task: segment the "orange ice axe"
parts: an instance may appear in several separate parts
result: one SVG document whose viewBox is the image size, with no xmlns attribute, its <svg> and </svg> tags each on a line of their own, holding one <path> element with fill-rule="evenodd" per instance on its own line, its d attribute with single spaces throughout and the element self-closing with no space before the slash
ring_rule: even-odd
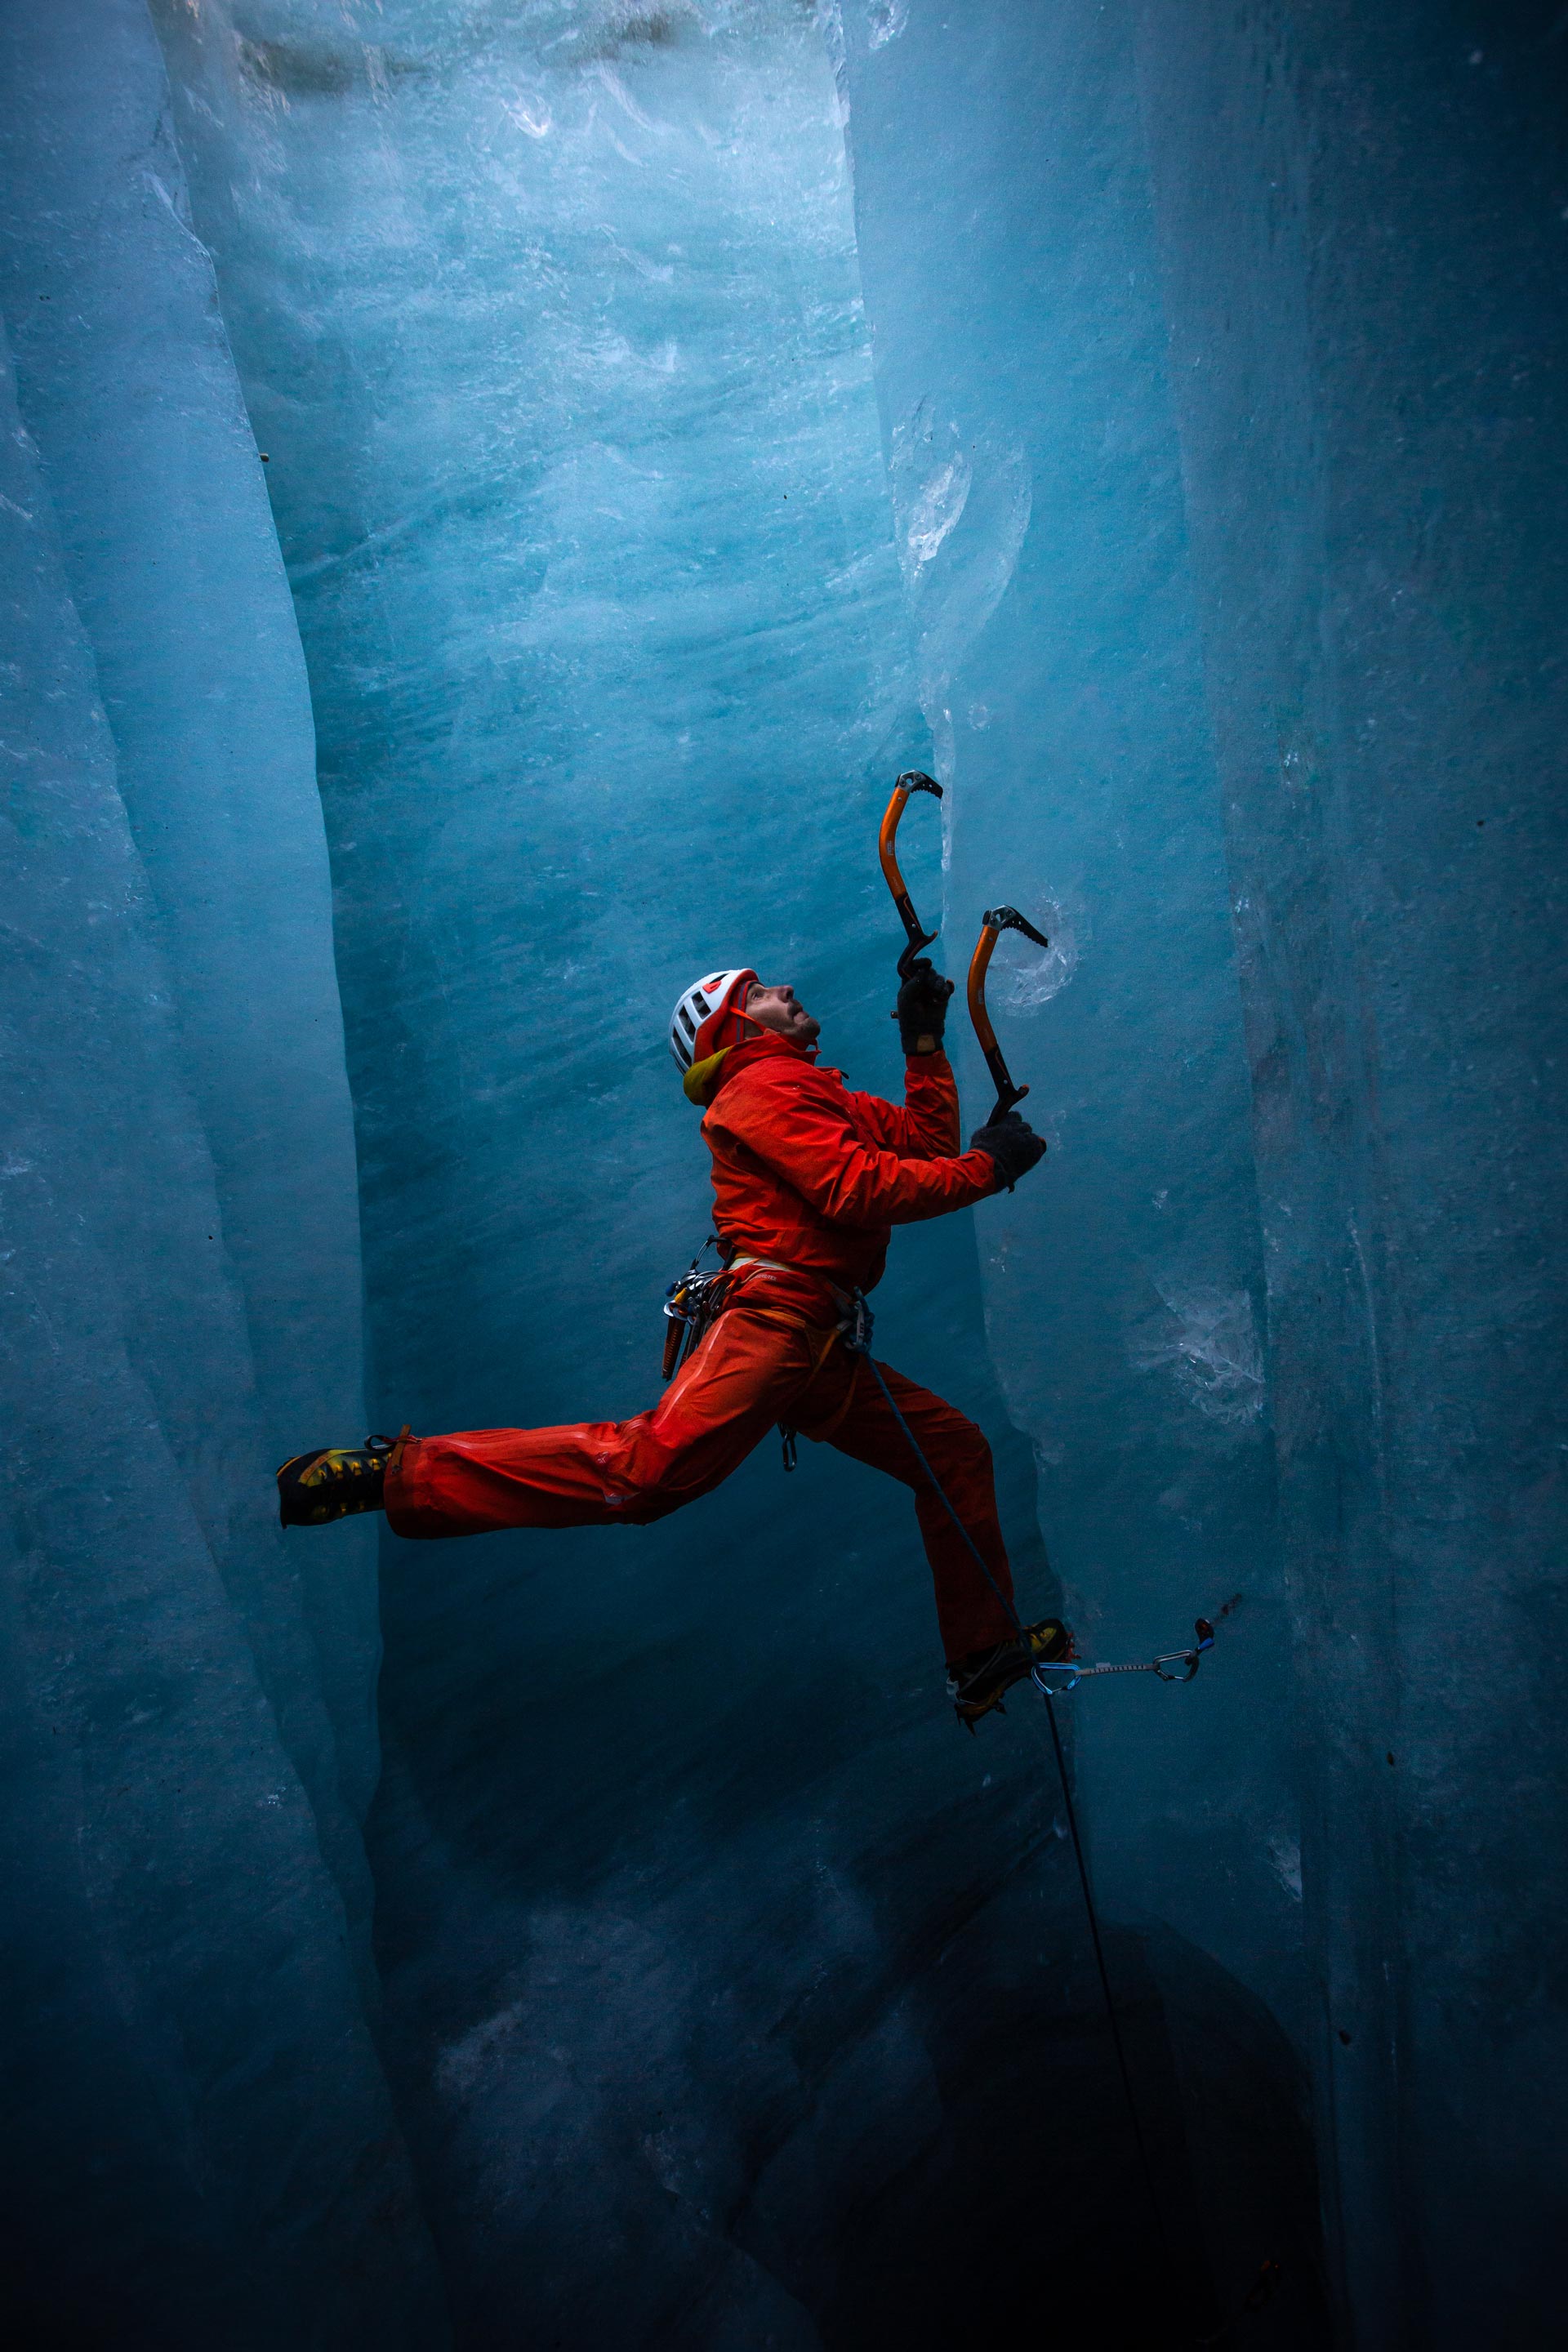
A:
<svg viewBox="0 0 1568 2352">
<path fill-rule="evenodd" d="M 986 1007 L 985 992 L 986 975 L 997 940 L 1004 929 L 1016 929 L 1043 948 L 1049 946 L 1047 938 L 1013 907 L 1004 906 L 984 914 L 983 926 L 970 965 L 967 986 L 968 1004 L 972 1023 L 998 1096 L 991 1120 L 1004 1118 L 1029 1092 L 1028 1087 L 1015 1084 L 994 1034 Z"/>
<path fill-rule="evenodd" d="M 907 944 L 897 963 L 900 980 L 909 980 L 914 961 L 921 950 L 932 943 L 939 934 L 922 929 L 897 861 L 895 846 L 899 825 L 912 793 L 926 792 L 941 800 L 943 790 L 936 781 L 921 772 L 910 771 L 899 775 L 880 826 L 879 850 L 882 871 L 907 934 Z"/>
</svg>

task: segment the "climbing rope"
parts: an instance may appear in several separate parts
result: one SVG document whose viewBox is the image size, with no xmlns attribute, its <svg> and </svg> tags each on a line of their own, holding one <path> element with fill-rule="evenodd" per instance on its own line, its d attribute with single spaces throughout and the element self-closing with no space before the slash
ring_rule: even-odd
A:
<svg viewBox="0 0 1568 2352">
<path fill-rule="evenodd" d="M 1159 2239 L 1169 2260 L 1171 2250 L 1105 1958 L 1101 1931 L 1074 1803 L 1050 1686 L 1036 1665 L 1029 1675 L 1045 1700 L 1066 1818 L 1079 1876 L 1107 2020 L 1147 2197 Z M 1020 1636 L 1025 1629 L 1013 1601 L 1004 1593 L 894 1399 L 880 1367 L 869 1352 L 873 1317 L 861 1293 L 855 1294 L 842 1335 L 845 1349 L 866 1360 L 893 1416 L 931 1486 Z"/>
<path fill-rule="evenodd" d="M 1109 1973 L 1100 1927 L 1053 1700 L 1070 1693 L 1079 1681 L 1103 1675 L 1152 1672 L 1163 1680 L 1184 1683 L 1194 1678 L 1203 1654 L 1214 1643 L 1214 1626 L 1199 1618 L 1194 1648 L 1127 1664 L 1076 1665 L 1072 1661 L 1036 1662 L 1028 1676 L 1044 1698 L 1066 1819 L 1083 1900 L 1106 2018 L 1149 2207 L 1164 2259 L 1173 2260 L 1172 2243 L 1165 2223 Z M 894 1399 L 882 1370 L 870 1352 L 873 1316 L 863 1294 L 856 1291 L 838 1335 L 847 1351 L 864 1359 L 925 1477 L 1018 1633 L 1025 1630 L 1014 1601 L 1004 1593 Z M 1213 2331 L 1190 2338 L 1194 2347 L 1223 2346 L 1236 2322 L 1252 2316 L 1269 2302 L 1280 2280 L 1280 2263 L 1268 2257 L 1237 2311 Z M 1055 1685 L 1047 1677 L 1056 1673 L 1069 1677 Z"/>
</svg>

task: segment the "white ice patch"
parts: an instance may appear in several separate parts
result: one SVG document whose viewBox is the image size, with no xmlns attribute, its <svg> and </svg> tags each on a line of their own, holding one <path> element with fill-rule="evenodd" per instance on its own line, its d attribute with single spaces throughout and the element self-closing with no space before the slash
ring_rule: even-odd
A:
<svg viewBox="0 0 1568 2352">
<path fill-rule="evenodd" d="M 903 33 L 908 24 L 908 0 L 870 0 L 868 15 L 868 46 L 873 50 L 885 47 Z"/>
<path fill-rule="evenodd" d="M 1138 1370 L 1170 1368 L 1183 1394 L 1211 1420 L 1238 1428 L 1258 1417 L 1265 1399 L 1262 1362 L 1249 1294 L 1202 1286 L 1184 1290 L 1161 1286 L 1164 1311 L 1142 1328 L 1129 1343 L 1129 1359 Z"/>
<path fill-rule="evenodd" d="M 1044 950 L 1016 931 L 1003 931 L 993 957 L 991 1002 L 994 1009 L 1026 1017 L 1036 1013 L 1068 985 L 1079 965 L 1080 951 L 1080 927 L 1058 901 L 1047 897 L 1019 900 L 1020 908 L 1046 935 L 1049 944 Z"/>
<path fill-rule="evenodd" d="M 956 421 L 939 419 L 929 399 L 921 401 L 894 428 L 889 472 L 900 560 L 919 638 L 921 706 L 932 726 L 963 657 L 991 617 L 1013 577 L 1029 523 L 1033 489 L 1024 446 L 986 427 L 961 431 Z"/>
<path fill-rule="evenodd" d="M 970 492 L 973 474 L 967 459 L 958 453 L 923 485 L 910 509 L 904 536 L 904 570 L 906 584 L 913 590 L 924 567 L 931 562 L 961 518 Z"/>
<path fill-rule="evenodd" d="M 535 140 L 542 140 L 549 135 L 553 127 L 553 119 L 549 107 L 538 102 L 529 103 L 521 99 L 502 99 L 500 102 L 502 111 L 516 127 Z"/>
<path fill-rule="evenodd" d="M 1299 1902 L 1302 1899 L 1303 1886 L 1300 1843 L 1282 1830 L 1272 1832 L 1268 1841 L 1268 1853 L 1273 1868 L 1289 1893 Z"/>
</svg>

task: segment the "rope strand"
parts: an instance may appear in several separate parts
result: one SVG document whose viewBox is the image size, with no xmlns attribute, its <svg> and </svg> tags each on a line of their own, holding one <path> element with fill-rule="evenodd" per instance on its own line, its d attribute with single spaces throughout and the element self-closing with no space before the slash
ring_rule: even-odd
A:
<svg viewBox="0 0 1568 2352">
<path fill-rule="evenodd" d="M 1083 1897 L 1106 2015 L 1144 2185 L 1158 2237 L 1168 2261 L 1171 2252 L 1106 1961 L 1099 1919 L 1073 1800 L 1055 1708 L 1047 1687 L 1030 1675 L 1044 1699 L 1068 1830 Z M 869 1352 L 868 1329 L 863 1342 L 858 1328 L 845 1343 L 868 1364 L 886 1402 L 927 1479 L 1020 1636 L 1025 1631 L 1015 1603 L 1003 1591 L 927 1459 L 910 1425 L 897 1405 L 879 1365 Z M 860 1311 L 868 1326 L 870 1313 L 862 1304 Z"/>
</svg>

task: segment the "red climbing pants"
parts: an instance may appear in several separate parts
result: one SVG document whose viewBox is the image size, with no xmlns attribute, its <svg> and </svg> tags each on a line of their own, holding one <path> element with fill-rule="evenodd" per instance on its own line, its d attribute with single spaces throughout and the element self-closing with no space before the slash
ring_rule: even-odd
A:
<svg viewBox="0 0 1568 2352">
<path fill-rule="evenodd" d="M 653 1408 L 626 1421 L 521 1430 L 495 1429 L 408 1440 L 385 1482 L 385 1510 L 394 1531 L 409 1538 L 441 1538 L 504 1529 L 654 1522 L 714 1489 L 778 1423 L 835 1447 L 910 1486 L 932 1574 L 944 1655 L 952 1661 L 1007 1635 L 1013 1622 L 936 1494 L 865 1360 L 847 1351 L 835 1335 L 836 1304 L 823 1283 L 797 1274 L 748 1268 L 715 1324 Z M 920 1448 L 1009 1603 L 1013 1586 L 996 1509 L 990 1450 L 983 1433 L 957 1410 L 885 1366 L 886 1382 Z"/>
</svg>

